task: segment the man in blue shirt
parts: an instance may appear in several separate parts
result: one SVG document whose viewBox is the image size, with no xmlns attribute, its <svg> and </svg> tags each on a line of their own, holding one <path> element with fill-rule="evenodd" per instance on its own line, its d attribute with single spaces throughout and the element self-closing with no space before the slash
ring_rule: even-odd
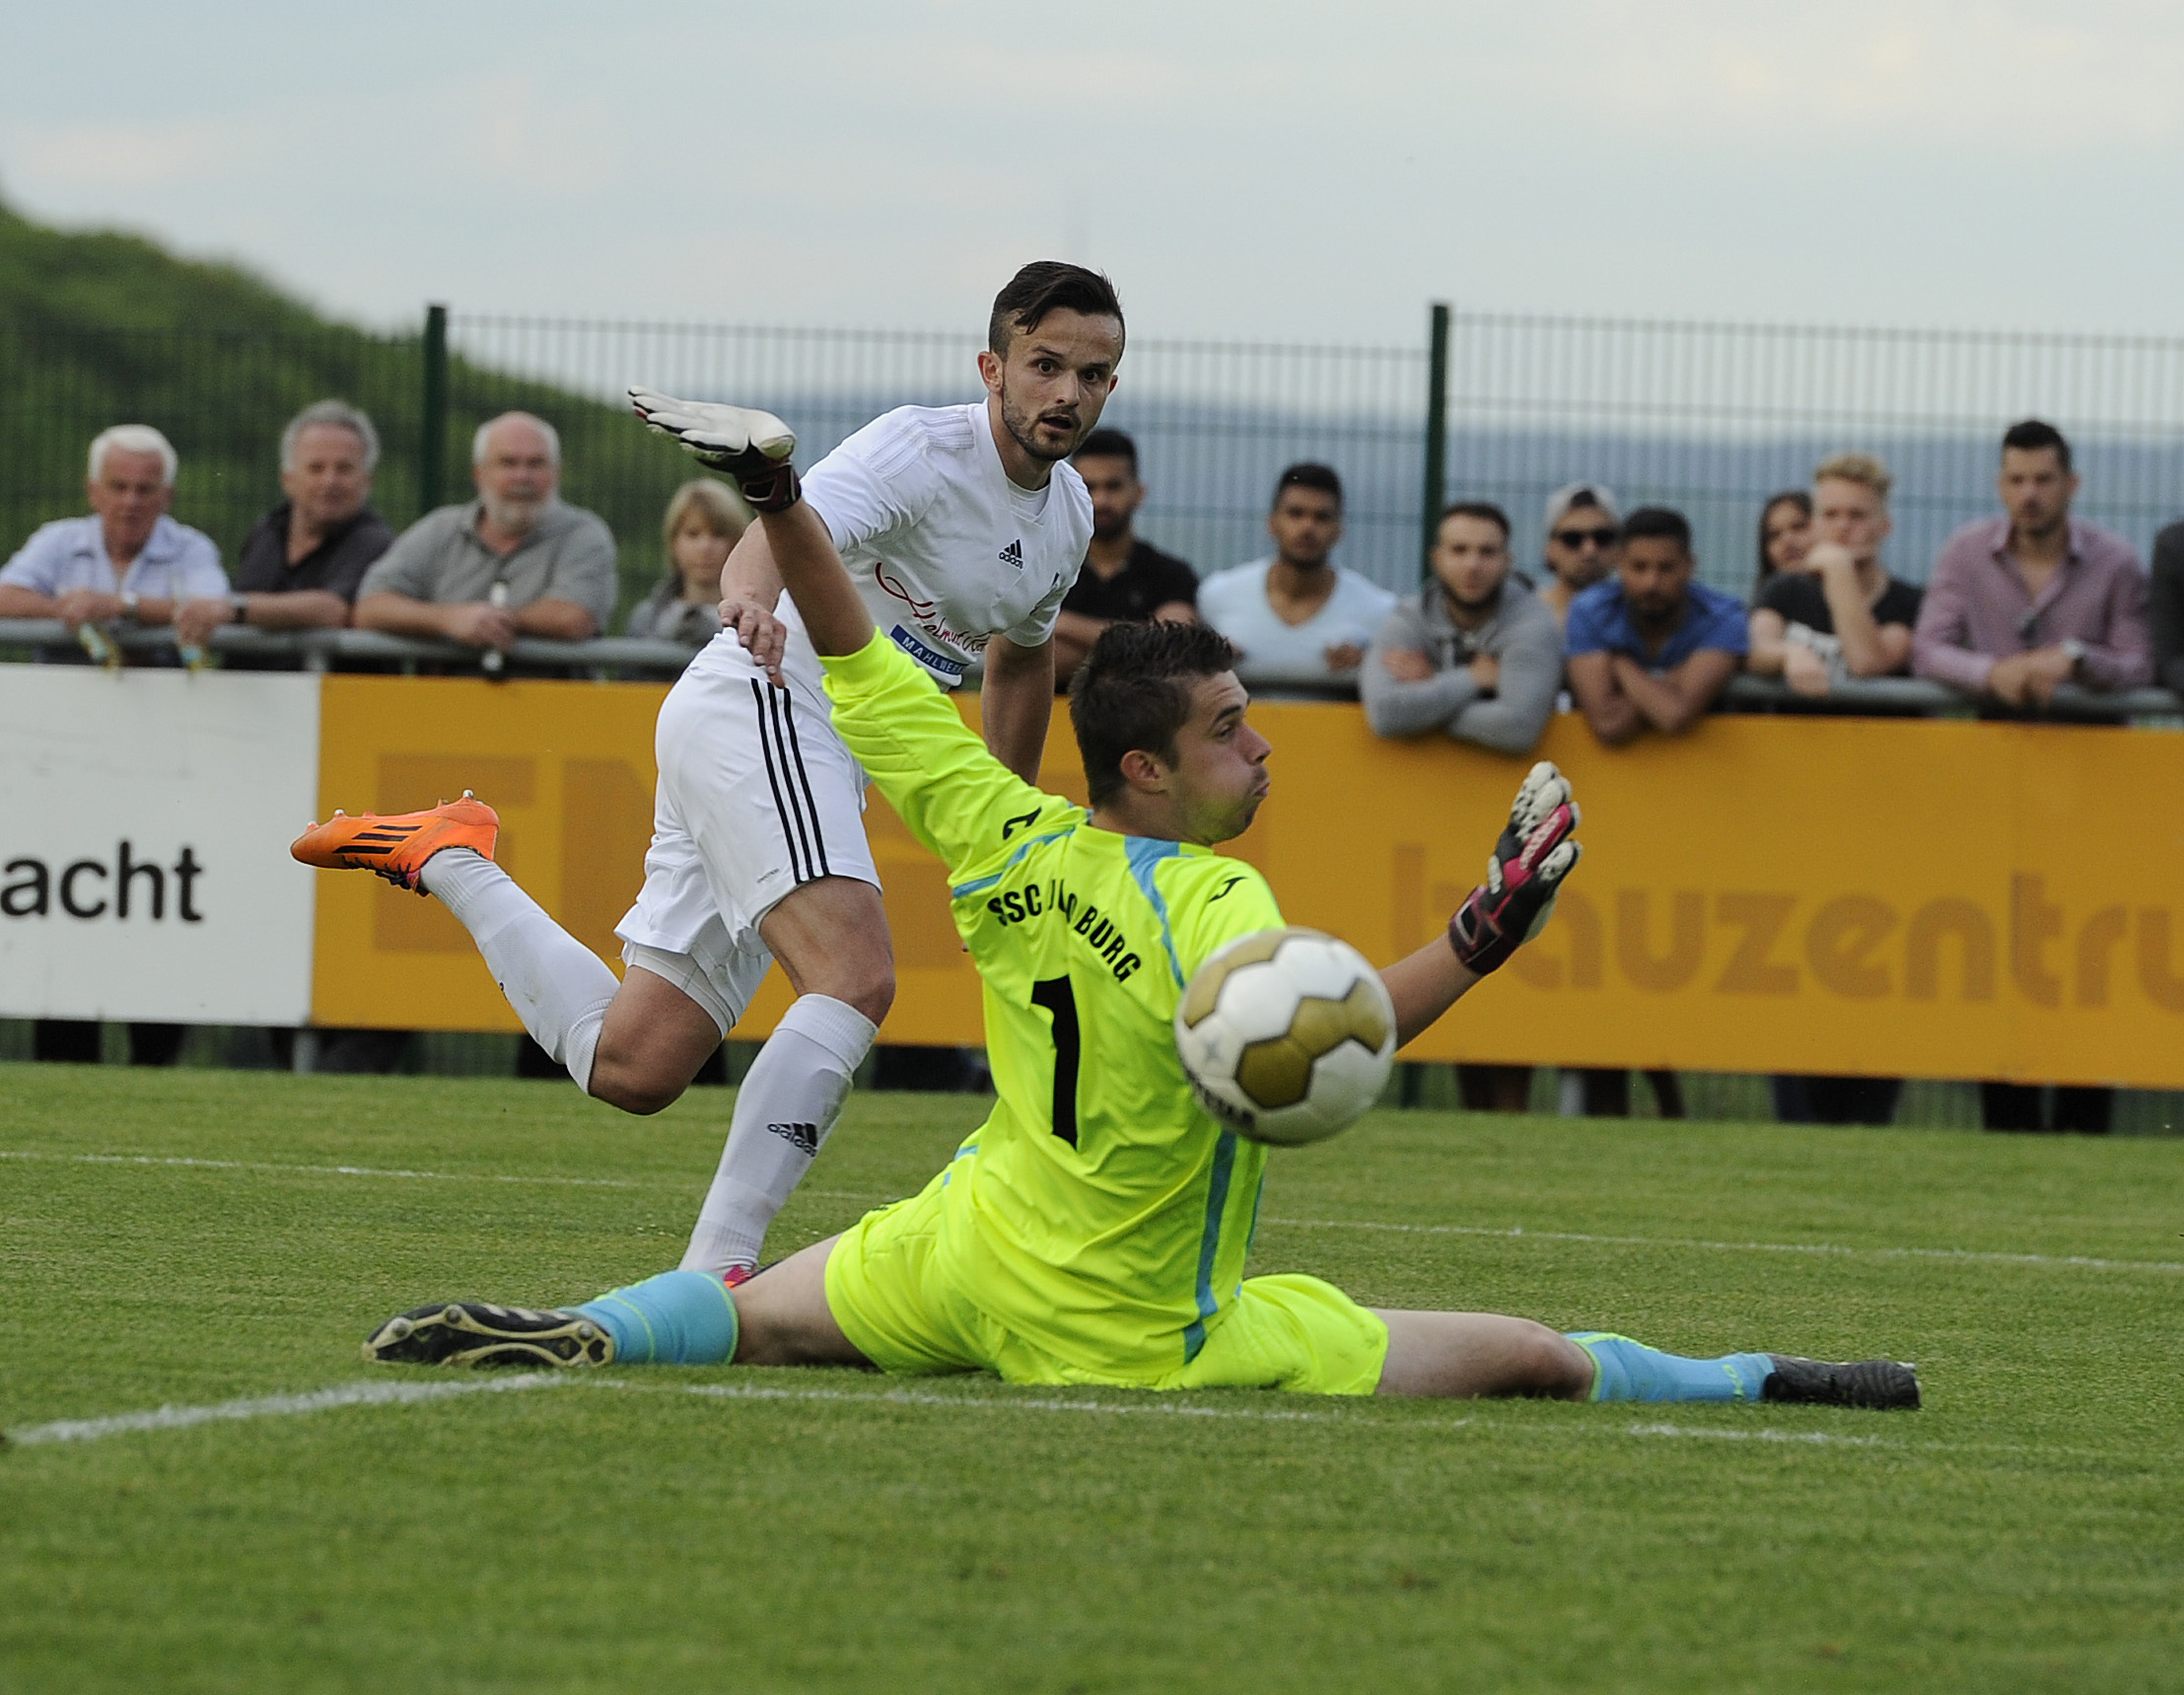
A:
<svg viewBox="0 0 2184 1695">
<path fill-rule="evenodd" d="M 177 608 L 190 600 L 227 597 L 231 590 L 210 537 L 168 517 L 177 465 L 176 454 L 162 432 L 145 425 L 118 425 L 104 431 L 91 445 L 87 481 L 90 516 L 54 521 L 37 530 L 0 572 L 0 618 L 58 619 L 71 626 L 126 618 L 140 625 L 173 624 Z"/>
<path fill-rule="evenodd" d="M 1747 653 L 1746 609 L 1739 600 L 1696 581 L 1689 525 L 1679 512 L 1650 507 L 1633 512 L 1623 526 L 1624 545 L 1615 576 L 1583 592 L 1571 605 L 1566 632 L 1569 687 L 1595 734 L 1609 745 L 1623 745 L 1650 729 L 1671 736 L 1685 731 L 1714 704 Z"/>
</svg>

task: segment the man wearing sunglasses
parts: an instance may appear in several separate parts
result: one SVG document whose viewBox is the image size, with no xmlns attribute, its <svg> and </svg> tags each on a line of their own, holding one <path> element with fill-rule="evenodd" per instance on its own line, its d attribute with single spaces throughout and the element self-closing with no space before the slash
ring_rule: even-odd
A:
<svg viewBox="0 0 2184 1695">
<path fill-rule="evenodd" d="M 1619 559 L 1621 542 L 1620 514 L 1613 491 L 1602 484 L 1581 481 L 1564 485 L 1550 494 L 1546 507 L 1543 560 L 1549 579 L 1539 594 L 1560 626 L 1566 624 L 1571 603 L 1580 593 L 1612 574 Z"/>
</svg>

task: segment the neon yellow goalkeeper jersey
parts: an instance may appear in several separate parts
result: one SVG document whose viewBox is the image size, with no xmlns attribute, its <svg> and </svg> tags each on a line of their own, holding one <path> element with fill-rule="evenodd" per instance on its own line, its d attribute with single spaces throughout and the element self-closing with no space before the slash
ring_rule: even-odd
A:
<svg viewBox="0 0 2184 1695">
<path fill-rule="evenodd" d="M 998 1103 L 950 1167 L 939 1252 L 953 1285 L 1010 1329 L 1065 1361 L 1113 1377 L 1154 1379 L 1193 1361 L 1236 1295 L 1256 1216 L 1266 1150 L 1220 1125 L 1197 1104 L 1175 1050 L 1171 1021 L 1184 984 L 1200 962 L 1232 939 L 1283 922 L 1269 886 L 1255 869 L 1201 847 L 1093 828 L 1084 808 L 1029 786 L 1001 764 L 902 650 L 879 635 L 857 655 L 824 660 L 836 730 L 912 832 L 949 867 L 955 922 L 983 979 L 984 1022 Z"/>
</svg>

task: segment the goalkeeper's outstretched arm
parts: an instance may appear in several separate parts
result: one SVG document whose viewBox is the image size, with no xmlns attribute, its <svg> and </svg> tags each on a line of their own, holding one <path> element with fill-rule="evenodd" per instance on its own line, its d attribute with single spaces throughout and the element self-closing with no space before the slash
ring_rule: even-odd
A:
<svg viewBox="0 0 2184 1695">
<path fill-rule="evenodd" d="M 643 387 L 629 388 L 632 407 L 649 428 L 677 442 L 704 465 L 733 477 L 759 518 L 772 570 L 796 602 L 817 655 L 828 657 L 858 653 L 869 643 L 876 627 L 844 566 L 825 524 L 802 498 L 800 481 L 792 463 L 795 436 L 780 419 L 762 411 L 673 397 Z"/>
<path fill-rule="evenodd" d="M 1561 883 L 1577 862 L 1582 849 L 1572 837 L 1581 817 L 1568 782 L 1553 764 L 1543 761 L 1535 765 L 1520 789 L 1489 861 L 1487 882 L 1474 888 L 1451 920 L 1445 941 L 1436 940 L 1380 973 L 1396 1010 L 1398 1048 L 1428 1028 L 1464 994 L 1545 926 Z"/>
</svg>

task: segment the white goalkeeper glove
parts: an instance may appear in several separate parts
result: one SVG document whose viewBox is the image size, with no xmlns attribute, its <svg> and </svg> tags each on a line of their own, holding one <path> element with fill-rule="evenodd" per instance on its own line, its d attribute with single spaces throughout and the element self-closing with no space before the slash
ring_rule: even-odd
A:
<svg viewBox="0 0 2184 1695">
<path fill-rule="evenodd" d="M 637 385 L 627 390 L 636 415 L 652 430 L 675 440 L 702 464 L 733 477 L 753 509 L 762 512 L 784 511 L 800 498 L 800 483 L 790 459 L 797 442 L 793 431 L 780 419 L 763 411 L 673 397 Z"/>
</svg>

